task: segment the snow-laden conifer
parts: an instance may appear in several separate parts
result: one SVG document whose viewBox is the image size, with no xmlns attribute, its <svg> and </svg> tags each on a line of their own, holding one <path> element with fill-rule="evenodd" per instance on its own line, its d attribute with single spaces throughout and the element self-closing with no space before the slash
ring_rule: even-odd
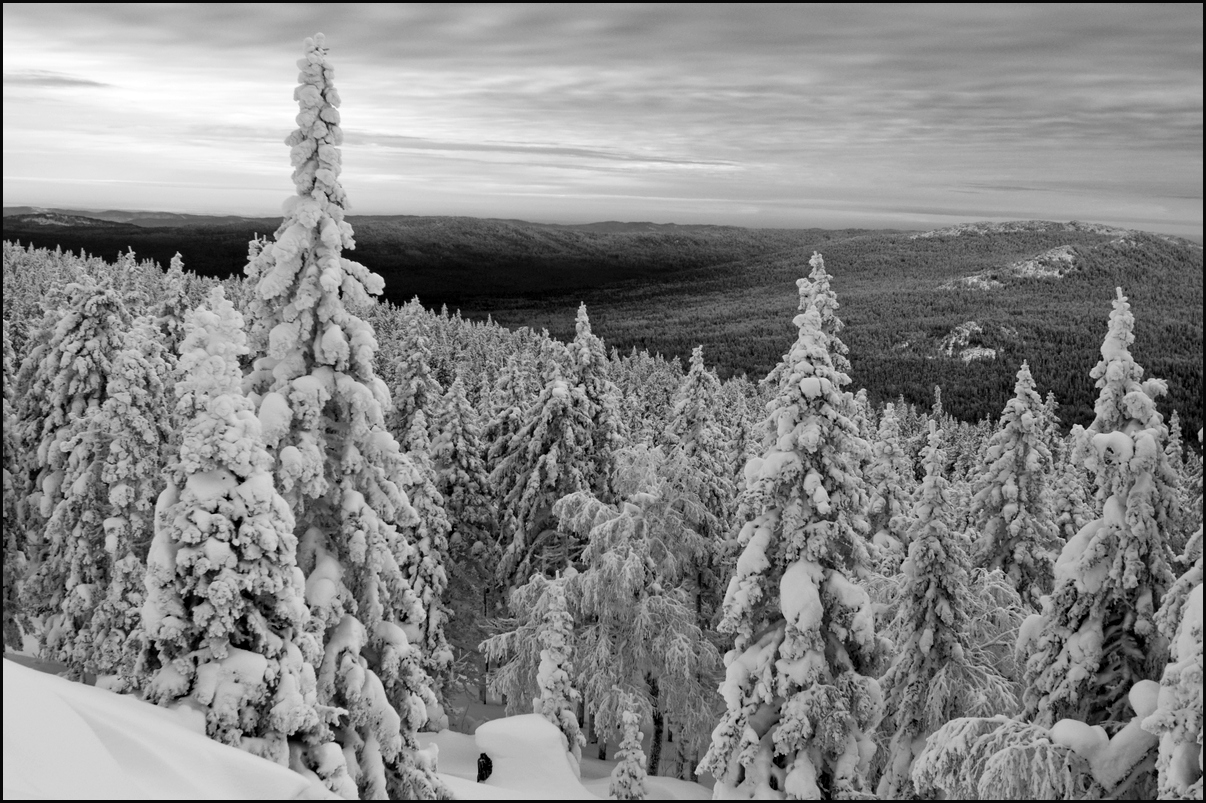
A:
<svg viewBox="0 0 1206 803">
<path fill-rule="evenodd" d="M 519 430 L 511 437 L 490 478 L 508 515 L 502 531 L 503 553 L 496 576 L 505 587 L 513 588 L 524 583 L 534 572 L 550 572 L 570 566 L 581 550 L 580 542 L 557 528 L 552 511 L 554 503 L 563 496 L 592 487 L 592 481 L 597 475 L 593 458 L 592 419 L 593 407 L 580 386 L 563 379 L 557 365 L 552 363 L 550 377 Z"/>
<path fill-rule="evenodd" d="M 448 612 L 445 598 L 447 589 L 448 537 L 451 528 L 442 497 L 435 485 L 435 472 L 430 460 L 431 445 L 428 439 L 428 424 L 423 410 L 419 408 L 414 411 L 405 446 L 413 471 L 402 479 L 402 485 L 417 516 L 416 525 L 404 531 L 412 547 L 408 559 L 402 565 L 403 573 L 415 595 L 425 616 L 415 624 L 422 635 L 415 645 L 419 648 L 424 669 L 432 680 L 432 690 L 442 705 L 450 678 L 453 655 L 445 634 Z M 442 711 L 432 711 L 427 727 L 435 732 L 448 726 Z"/>
<path fill-rule="evenodd" d="M 981 470 L 975 482 L 971 510 L 975 529 L 979 535 L 975 548 L 975 562 L 990 569 L 1001 569 L 1016 585 L 1021 595 L 1037 609 L 1042 595 L 1050 591 L 1058 537 L 1050 516 L 1047 487 L 1051 456 L 1043 439 L 1044 416 L 1042 402 L 1036 391 L 1027 365 L 1024 361 L 1018 372 L 1014 397 L 1005 404 L 997 433 L 992 437 L 985 453 Z"/>
<path fill-rule="evenodd" d="M 721 404 L 719 380 L 704 364 L 702 346 L 696 346 L 692 353 L 689 370 L 674 396 L 669 421 L 664 435 L 668 456 L 691 463 L 699 475 L 701 495 L 704 502 L 722 522 L 726 522 L 732 510 L 735 491 L 726 460 L 726 439 L 716 418 L 716 409 Z"/>
<path fill-rule="evenodd" d="M 589 543 L 583 554 L 583 569 L 569 581 L 569 588 L 580 608 L 583 624 L 578 633 L 578 657 L 585 672 L 583 689 L 594 715 L 596 733 L 604 739 L 622 724 L 621 715 L 633 694 L 652 718 L 654 729 L 648 770 L 656 775 L 660 762 L 661 743 L 668 723 L 690 753 L 704 748 L 707 728 L 713 722 L 716 699 L 712 687 L 721 659 L 701 629 L 701 575 L 708 566 L 712 542 L 699 532 L 704 529 L 698 497 L 663 471 L 667 468 L 658 450 L 629 449 L 620 454 L 622 502 L 610 506 L 584 491 L 563 498 L 553 507 L 561 528 L 585 537 Z"/>
<path fill-rule="evenodd" d="M 1060 538 L 1065 543 L 1073 538 L 1093 517 L 1088 497 L 1085 491 L 1085 474 L 1084 467 L 1071 458 L 1069 447 L 1062 441 L 1058 441 L 1057 451 L 1053 454 L 1054 472 L 1050 479 L 1050 512 Z"/>
<path fill-rule="evenodd" d="M 3 423 L 3 450 L 2 455 L 3 503 L 3 644 L 17 651 L 23 648 L 23 633 L 30 631 L 29 622 L 22 608 L 20 587 L 25 575 L 26 563 L 23 534 L 17 519 L 16 457 L 17 451 L 12 414 L 12 391 L 15 380 L 14 352 L 9 332 L 9 323 L 6 318 L 3 322 L 3 386 L 0 398 Z"/>
<path fill-rule="evenodd" d="M 919 799 L 1034 799 L 1063 800 L 1097 799 L 1101 792 L 1100 786 L 1095 787 L 1089 762 L 1068 746 L 1053 739 L 1050 731 L 1038 725 L 999 717 L 963 717 L 950 721 L 925 741 L 915 762 L 911 777 Z"/>
<path fill-rule="evenodd" d="M 435 773 L 432 757 L 419 750 L 414 735 L 435 699 L 418 659 L 419 627 L 402 628 L 424 620 L 423 612 L 400 567 L 412 550 L 397 528 L 414 526 L 417 518 L 398 482 L 412 468 L 385 427 L 384 414 L 390 407 L 389 389 L 373 370 L 377 345 L 371 327 L 348 308 L 364 308 L 383 287 L 382 278 L 340 252 L 354 246 L 344 190 L 339 181 L 342 135 L 336 90 L 322 35 L 306 40 L 295 97 L 299 103 L 298 128 L 288 138 L 297 194 L 285 203 L 285 216 L 272 241 L 252 241 L 246 273 L 255 290 L 248 306 L 257 357 L 247 383 L 257 405 L 265 440 L 274 459 L 276 480 L 296 519 L 299 565 L 306 574 L 306 600 L 312 609 L 311 629 L 322 637 L 324 651 L 318 677 L 319 701 L 349 710 L 336 732 L 362 795 L 424 799 L 448 794 Z"/>
<path fill-rule="evenodd" d="M 186 289 L 186 281 L 183 270 L 183 260 L 178 251 L 171 259 L 168 271 L 163 276 L 161 289 L 162 295 L 156 310 L 156 324 L 162 336 L 162 344 L 169 359 L 174 360 L 185 335 L 184 322 L 189 310 L 189 301 Z"/>
<path fill-rule="evenodd" d="M 1165 639 L 1156 630 L 1154 616 L 1172 582 L 1169 550 L 1164 538 L 1173 504 L 1171 470 L 1163 450 L 1168 434 L 1153 398 L 1166 392 L 1163 380 L 1142 380 L 1143 369 L 1131 357 L 1134 319 L 1119 288 L 1099 362 L 1091 371 L 1099 390 L 1094 422 L 1080 436 L 1075 456 L 1095 477 L 1103 507 L 1102 517 L 1087 524 L 1063 549 L 1055 567 L 1054 592 L 1043 600 L 1042 613 L 1027 621 L 1019 637 L 1019 652 L 1029 655 L 1025 668 L 1024 717 L 1046 726 L 1066 717 L 1119 728 L 1133 717 L 1127 695 L 1136 682 L 1157 677 L 1166 659 Z"/>
<path fill-rule="evenodd" d="M 492 597 L 494 571 L 498 555 L 496 511 L 485 466 L 478 414 L 466 398 L 462 379 L 458 377 L 450 386 L 440 405 L 431 451 L 436 487 L 443 499 L 451 528 L 448 538 L 448 561 L 445 566 L 448 576 L 447 605 L 451 614 L 447 633 L 450 643 L 463 652 L 472 652 L 485 635 L 481 628 L 481 619 L 491 614 L 498 601 Z"/>
<path fill-rule="evenodd" d="M 906 533 L 913 481 L 913 466 L 901 443 L 899 425 L 893 404 L 887 403 L 884 409 L 874 441 L 871 446 L 871 459 L 865 472 L 871 504 L 868 516 L 874 547 L 881 561 L 889 563 L 885 570 L 894 570 L 907 549 Z"/>
<path fill-rule="evenodd" d="M 512 354 L 508 358 L 505 366 L 489 396 L 489 405 L 482 434 L 483 445 L 486 455 L 486 470 L 491 473 L 506 454 L 512 437 L 524 426 L 532 400 L 533 389 L 531 382 L 536 370 L 526 354 Z"/>
<path fill-rule="evenodd" d="M 609 787 L 609 796 L 617 800 L 644 800 L 648 793 L 644 782 L 646 777 L 646 759 L 642 747 L 643 734 L 639 731 L 641 718 L 640 714 L 630 706 L 626 706 L 622 713 L 622 724 L 623 736 L 616 755 L 617 763 L 612 772 Z"/>
<path fill-rule="evenodd" d="M 864 794 L 867 768 L 874 750 L 872 735 L 882 716 L 882 698 L 876 678 L 885 648 L 876 636 L 870 598 L 859 582 L 867 563 L 865 510 L 869 504 L 863 482 L 856 472 L 858 456 L 868 448 L 845 411 L 853 407 L 853 397 L 842 389 L 849 377 L 834 368 L 811 281 L 799 280 L 803 310 L 794 320 L 800 334 L 775 374 L 775 394 L 770 403 L 763 456 L 747 463 L 742 505 L 748 519 L 738 536 L 743 549 L 726 595 L 720 631 L 735 634 L 734 649 L 726 656 L 727 676 L 720 690 L 728 706 L 699 769 L 715 776 L 719 788 L 764 795 L 780 792 L 794 798 Z"/>
<path fill-rule="evenodd" d="M 590 438 L 593 445 L 590 457 L 591 467 L 591 488 L 598 497 L 607 499 L 611 497 L 615 466 L 615 452 L 624 442 L 625 430 L 619 411 L 619 390 L 609 377 L 609 362 L 601 339 L 592 333 L 584 302 L 577 311 L 575 339 L 568 346 L 572 369 L 571 378 L 581 389 L 591 408 Z"/>
<path fill-rule="evenodd" d="M 457 377 L 443 398 L 435 423 L 436 434 L 431 443 L 431 455 L 437 488 L 444 500 L 452 528 L 450 547 L 454 553 L 472 554 L 476 545 L 490 539 L 493 526 L 493 512 L 483 454 L 481 430 L 477 413 L 466 397 L 462 380 Z"/>
<path fill-rule="evenodd" d="M 243 393 L 239 357 L 247 353 L 242 317 L 217 287 L 206 303 L 187 315 L 175 386 L 179 419 L 186 421 L 179 452 L 169 471 L 169 484 L 159 498 L 155 534 L 150 551 L 141 621 L 149 642 L 143 666 L 146 699 L 166 705 L 184 701 L 204 712 L 210 737 L 320 778 L 332 790 L 345 796 L 356 794 L 342 755 L 327 726 L 336 713 L 318 704 L 313 663 L 319 658 L 320 644 L 304 627 L 309 618 L 303 578 L 297 567 L 293 517 L 286 502 L 275 490 L 261 424 L 250 401 Z"/>
<path fill-rule="evenodd" d="M 814 302 L 821 319 L 821 330 L 829 337 L 829 351 L 835 370 L 847 375 L 852 367 L 846 356 L 848 348 L 837 335 L 844 329 L 844 324 L 836 314 L 839 307 L 835 294 L 830 287 L 831 274 L 826 271 L 822 255 L 815 251 L 808 262 L 811 267 L 807 288 L 802 290 L 801 310 L 808 301 Z M 807 298 L 802 294 L 807 292 Z"/>
<path fill-rule="evenodd" d="M 121 676 L 109 685 L 124 689 L 138 683 L 132 667 L 143 638 L 138 618 L 145 594 L 146 559 L 154 530 L 155 503 L 163 484 L 164 447 L 171 436 L 169 406 L 166 391 L 169 382 L 159 334 L 150 319 L 140 319 L 124 338 L 122 350 L 115 356 L 107 385 L 108 398 L 88 423 L 96 428 L 102 453 L 99 480 L 107 495 L 106 517 L 103 521 L 104 555 L 96 562 L 100 566 L 108 565 L 108 581 L 98 582 L 96 592 L 104 595 L 89 615 L 76 649 L 89 673 Z"/>
<path fill-rule="evenodd" d="M 443 391 L 434 376 L 431 366 L 432 355 L 425 320 L 426 316 L 416 298 L 404 307 L 402 316 L 403 324 L 398 341 L 398 358 L 391 371 L 392 381 L 391 391 L 394 407 L 388 418 L 390 429 L 400 439 L 405 438 L 410 430 L 416 413 L 421 410 L 430 419 L 433 415 Z"/>
<path fill-rule="evenodd" d="M 534 634 L 540 646 L 540 660 L 536 676 L 539 695 L 532 701 L 533 713 L 541 714 L 559 729 L 565 737 L 575 770 L 580 772 L 581 750 L 586 741 L 577 719 L 576 710 L 582 696 L 574 686 L 574 672 L 572 658 L 574 636 L 573 619 L 567 608 L 564 580 L 558 579 L 548 584 L 548 603 Z"/>
<path fill-rule="evenodd" d="M 108 492 L 101 478 L 109 440 L 97 417 L 109 396 L 110 375 L 130 320 L 124 304 L 113 289 L 85 277 L 84 281 L 67 286 L 57 322 L 47 316 L 49 339 L 37 346 L 24 363 L 16 385 L 21 397 L 17 423 L 23 459 L 23 478 L 32 484 L 22 515 L 31 567 L 24 589 L 26 611 L 44 622 L 38 639 L 46 656 L 68 663 L 74 675 L 83 672 L 91 656 L 90 641 L 85 631 L 94 609 L 107 593 L 114 560 L 106 551 L 104 522 L 108 515 Z"/>
<path fill-rule="evenodd" d="M 103 404 L 112 358 L 120 350 L 122 337 L 132 319 L 118 293 L 109 285 L 99 285 L 87 275 L 46 299 L 44 319 L 31 338 L 33 346 L 22 363 L 15 383 L 16 405 L 14 425 L 18 452 L 17 468 L 18 518 L 26 536 L 26 553 L 31 562 L 30 570 L 66 576 L 63 566 L 44 566 L 51 551 L 59 547 L 47 538 L 46 527 L 53 511 L 71 489 L 64 486 L 66 456 L 62 447 L 72 435 L 69 431 L 75 420 Z M 44 612 L 57 606 L 64 589 L 62 583 L 52 581 L 40 588 L 31 588 L 30 606 Z"/>
<path fill-rule="evenodd" d="M 1200 554 L 1197 563 L 1199 582 L 1189 594 L 1171 644 L 1171 661 L 1163 672 L 1157 710 L 1142 722 L 1143 729 L 1159 736 L 1157 768 L 1160 799 L 1201 799 L 1203 792 L 1203 587 L 1200 580 L 1202 562 Z"/>
<path fill-rule="evenodd" d="M 1174 409 L 1168 419 L 1169 438 L 1164 451 L 1169 464 L 1172 470 L 1171 475 L 1175 483 L 1174 493 L 1176 504 L 1170 514 L 1169 545 L 1175 555 L 1180 556 L 1193 532 L 1201 523 L 1201 505 L 1196 505 L 1195 515 L 1195 500 L 1191 499 L 1191 492 L 1189 478 L 1186 470 L 1179 414 Z"/>
<path fill-rule="evenodd" d="M 888 717 L 895 728 L 877 795 L 882 799 L 910 799 L 915 793 L 910 777 L 911 765 L 923 746 L 925 738 L 956 716 L 980 716 L 1011 712 L 1016 703 L 1010 684 L 991 668 L 981 665 L 969 645 L 968 598 L 977 592 L 968 585 L 968 559 L 958 536 L 950 531 L 947 484 L 941 473 L 945 460 L 935 422 L 931 422 L 929 444 L 921 457 L 927 471 L 909 516 L 908 559 L 903 563 L 904 590 L 898 617 L 901 633 L 894 662 L 881 681 Z"/>
</svg>

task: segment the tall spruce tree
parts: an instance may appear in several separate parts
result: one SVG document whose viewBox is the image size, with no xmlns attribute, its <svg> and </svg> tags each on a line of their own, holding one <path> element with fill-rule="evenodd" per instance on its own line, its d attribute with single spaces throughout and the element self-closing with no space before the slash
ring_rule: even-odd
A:
<svg viewBox="0 0 1206 803">
<path fill-rule="evenodd" d="M 442 497 L 435 485 L 435 472 L 430 459 L 431 446 L 428 437 L 428 424 L 423 409 L 417 408 L 414 413 L 406 442 L 406 451 L 414 470 L 402 480 L 402 486 L 417 515 L 417 522 L 406 533 L 413 548 L 402 569 L 425 615 L 416 623 L 422 636 L 418 641 L 422 666 L 433 681 L 433 691 L 443 707 L 450 680 L 453 655 L 445 634 L 448 612 L 445 600 L 448 583 L 446 567 L 449 562 L 448 536 L 451 528 Z M 427 729 L 437 731 L 447 727 L 447 719 L 442 711 L 433 711 Z"/>
<path fill-rule="evenodd" d="M 325 649 L 317 680 L 320 701 L 349 711 L 335 732 L 346 753 L 357 758 L 351 769 L 362 796 L 425 799 L 449 794 L 436 776 L 432 757 L 419 749 L 413 733 L 426 722 L 425 709 L 436 704 L 429 680 L 418 664 L 419 625 L 424 614 L 400 566 L 413 549 L 397 528 L 415 525 L 417 518 L 398 482 L 413 468 L 385 427 L 384 414 L 390 407 L 389 390 L 373 369 L 377 345 L 371 327 L 348 309 L 365 307 L 383 288 L 382 278 L 340 253 L 354 245 L 352 228 L 345 218 L 348 201 L 339 180 L 341 160 L 339 100 L 322 35 L 306 40 L 295 97 L 299 104 L 298 127 L 288 138 L 297 194 L 286 201 L 285 216 L 272 241 L 252 241 L 246 273 L 255 290 L 248 309 L 257 356 L 247 382 L 256 400 L 280 490 L 290 504 L 300 538 L 298 563 L 307 574 L 306 597 L 313 613 L 310 626 L 322 639 Z"/>
<path fill-rule="evenodd" d="M 572 566 L 584 546 L 580 540 L 558 529 L 553 513 L 553 503 L 566 495 L 592 487 L 592 482 L 597 476 L 593 459 L 592 419 L 593 407 L 580 386 L 564 380 L 556 363 L 551 363 L 549 379 L 522 426 L 510 439 L 491 475 L 491 482 L 497 488 L 502 507 L 508 511 L 502 531 L 503 555 L 496 574 L 500 582 L 506 588 L 520 587 L 535 572 L 549 573 Z"/>
<path fill-rule="evenodd" d="M 1090 371 L 1099 391 L 1094 421 L 1078 440 L 1075 456 L 1095 477 L 1104 514 L 1084 527 L 1064 548 L 1056 564 L 1054 591 L 1043 600 L 1042 612 L 1023 628 L 1018 647 L 1029 655 L 1025 668 L 1024 717 L 1046 727 L 1065 717 L 1119 728 L 1135 716 L 1127 695 L 1136 682 L 1158 677 L 1167 656 L 1166 642 L 1157 629 L 1153 618 L 1173 580 L 1169 565 L 1171 556 L 1165 537 L 1174 500 L 1172 474 L 1164 449 L 1169 435 L 1153 399 L 1167 391 L 1163 380 L 1147 379 L 1130 354 L 1135 320 L 1119 287 L 1099 363 Z"/>
<path fill-rule="evenodd" d="M 834 366 L 814 283 L 799 280 L 802 312 L 794 318 L 799 337 L 773 375 L 775 384 L 761 457 L 747 462 L 742 506 L 747 520 L 738 536 L 743 549 L 726 595 L 720 631 L 734 634 L 734 649 L 726 655 L 727 677 L 720 690 L 728 709 L 712 734 L 712 745 L 699 767 L 715 776 L 719 788 L 757 795 L 785 794 L 796 799 L 865 793 L 874 732 L 882 716 L 882 698 L 876 678 L 886 647 L 875 633 L 870 599 L 858 581 L 867 564 L 867 493 L 857 470 L 858 455 L 868 449 L 847 411 L 853 407 L 853 396 L 842 389 L 850 380 Z"/>
<path fill-rule="evenodd" d="M 617 763 L 611 774 L 611 780 L 609 786 L 609 796 L 617 800 L 644 800 L 648 793 L 644 782 L 647 775 L 645 766 L 646 760 L 642 747 L 643 734 L 639 731 L 641 716 L 631 700 L 629 705 L 625 706 L 622 713 L 622 728 L 623 736 L 616 755 Z"/>
<path fill-rule="evenodd" d="M 941 448 L 942 435 L 931 420 L 929 442 L 922 455 L 926 473 L 916 495 L 908 521 L 908 559 L 903 563 L 904 592 L 898 617 L 902 631 L 896 658 L 882 679 L 885 707 L 894 729 L 877 795 L 882 799 L 910 799 L 916 795 L 910 776 L 912 764 L 928 736 L 956 716 L 988 716 L 1009 711 L 1017 704 L 1009 683 L 990 668 L 975 665 L 968 638 L 967 601 L 969 596 L 968 559 L 958 536 L 949 529 L 950 512 L 946 481 L 941 474 L 946 458 Z"/>
<path fill-rule="evenodd" d="M 172 435 L 166 389 L 171 382 L 154 321 L 144 317 L 124 336 L 122 349 L 114 358 L 107 386 L 108 398 L 91 419 L 103 454 L 99 478 L 107 494 L 107 516 L 102 523 L 104 535 L 104 556 L 98 563 L 108 563 L 108 579 L 97 584 L 105 595 L 90 614 L 77 647 L 89 673 L 120 676 L 110 686 L 127 690 L 138 682 L 133 665 L 144 638 L 138 620 L 145 593 L 146 558 L 154 531 L 154 509 L 163 482 L 164 450 Z"/>
<path fill-rule="evenodd" d="M 869 521 L 874 550 L 886 571 L 894 571 L 906 553 L 909 509 L 911 505 L 910 493 L 913 485 L 913 466 L 901 443 L 899 424 L 893 404 L 888 403 L 884 407 L 877 434 L 871 448 L 871 459 L 866 470 L 866 475 L 871 504 L 869 511 Z"/>
<path fill-rule="evenodd" d="M 704 365 L 702 346 L 696 346 L 692 353 L 689 369 L 674 396 L 669 420 L 664 435 L 667 454 L 675 459 L 680 459 L 693 465 L 700 478 L 699 491 L 704 502 L 715 514 L 719 522 L 727 523 L 732 510 L 735 492 L 726 461 L 724 436 L 714 412 L 720 403 L 720 385 L 715 375 Z"/>
<path fill-rule="evenodd" d="M 609 377 L 609 363 L 602 340 L 592 333 L 585 304 L 581 304 L 577 313 L 575 338 L 569 346 L 573 381 L 579 386 L 591 409 L 590 437 L 593 447 L 590 454 L 591 468 L 591 490 L 601 498 L 612 498 L 615 466 L 615 453 L 625 440 L 625 430 L 619 412 L 619 390 Z"/>
<path fill-rule="evenodd" d="M 23 363 L 16 382 L 19 401 L 16 424 L 21 459 L 19 483 L 18 516 L 24 531 L 29 574 L 23 589 L 27 614 L 45 620 L 38 642 L 49 657 L 67 661 L 76 675 L 83 671 L 87 650 L 75 646 L 93 608 L 106 593 L 111 565 L 105 554 L 103 522 L 107 515 L 107 491 L 100 478 L 105 443 L 94 418 L 108 397 L 109 375 L 131 321 L 125 305 L 114 288 L 85 276 L 50 301 L 34 348 Z"/>
<path fill-rule="evenodd" d="M 252 403 L 243 393 L 239 358 L 248 352 L 242 318 L 218 286 L 206 303 L 186 316 L 175 387 L 178 417 L 186 422 L 178 454 L 171 463 L 169 483 L 159 498 L 157 523 L 147 566 L 146 600 L 141 609 L 141 622 L 149 643 L 141 666 L 147 699 L 167 706 L 185 699 L 205 712 L 207 733 L 215 739 L 318 778 L 333 791 L 348 796 L 356 795 L 342 755 L 328 727 L 336 712 L 318 704 L 314 664 L 320 659 L 320 641 L 304 628 L 309 618 L 303 578 L 297 567 L 293 517 L 285 500 L 276 492 L 270 470 L 272 465 Z"/>
<path fill-rule="evenodd" d="M 982 468 L 974 485 L 971 512 L 979 538 L 976 544 L 976 563 L 990 569 L 1000 569 L 1014 582 L 1022 597 L 1037 609 L 1041 596 L 1051 590 L 1053 566 L 1059 543 L 1057 532 L 1050 515 L 1047 486 L 1052 459 L 1044 440 L 1044 415 L 1042 401 L 1036 392 L 1028 366 L 1024 361 L 1018 372 L 1014 397 L 1006 403 L 997 432 L 990 441 L 984 456 Z"/>
<path fill-rule="evenodd" d="M 699 502 L 669 477 L 659 476 L 660 452 L 641 449 L 621 452 L 623 501 L 610 506 L 584 491 L 561 498 L 553 508 L 562 529 L 585 537 L 588 544 L 583 556 L 584 569 L 569 580 L 570 591 L 578 602 L 583 623 L 578 636 L 578 655 L 585 668 L 583 687 L 595 718 L 595 733 L 604 738 L 622 724 L 622 713 L 633 695 L 654 722 L 649 759 L 649 773 L 658 774 L 663 736 L 668 722 L 692 752 L 702 749 L 715 705 L 711 687 L 721 660 L 715 646 L 705 638 L 701 625 L 701 567 L 708 567 L 711 542 L 700 533 Z"/>
<path fill-rule="evenodd" d="M 548 603 L 535 634 L 540 646 L 540 661 L 536 676 L 539 696 L 533 700 L 533 712 L 542 715 L 558 728 L 566 738 L 569 753 L 572 757 L 575 770 L 580 772 L 581 750 L 586 741 L 578 723 L 576 708 L 582 696 L 574 686 L 574 670 L 571 660 L 574 647 L 574 633 L 573 618 L 568 610 L 565 592 L 565 581 L 559 578 L 548 584 Z"/>
<path fill-rule="evenodd" d="M 2 496 L 3 512 L 3 644 L 17 651 L 23 648 L 23 634 L 30 631 L 30 624 L 22 609 L 20 587 L 24 579 L 26 564 L 23 535 L 17 519 L 17 450 L 12 412 L 12 395 L 15 378 L 14 353 L 9 331 L 9 322 L 6 318 L 3 322 L 3 387 L 0 391 L 0 401 L 3 423 L 2 469 L 3 485 Z"/>
</svg>

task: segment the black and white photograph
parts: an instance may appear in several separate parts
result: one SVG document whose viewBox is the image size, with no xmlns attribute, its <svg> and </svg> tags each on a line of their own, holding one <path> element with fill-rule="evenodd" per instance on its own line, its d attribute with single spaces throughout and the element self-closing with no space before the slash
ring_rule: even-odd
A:
<svg viewBox="0 0 1206 803">
<path fill-rule="evenodd" d="M 5 3 L 3 7 L 3 799 L 1203 800 L 1203 5 L 1192 3 L 837 4 Z"/>
</svg>

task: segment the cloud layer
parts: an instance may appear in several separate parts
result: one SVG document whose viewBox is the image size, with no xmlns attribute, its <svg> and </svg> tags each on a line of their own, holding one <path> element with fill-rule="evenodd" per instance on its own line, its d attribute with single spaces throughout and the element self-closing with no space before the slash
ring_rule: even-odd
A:
<svg viewBox="0 0 1206 803">
<path fill-rule="evenodd" d="M 399 5 L 302 5 L 4 5 L 5 203 L 117 206 L 223 212 L 272 212 L 290 189 L 283 137 L 292 128 L 294 67 L 302 38 L 320 29 L 327 34 L 346 122 L 345 184 L 358 212 L 464 214 L 551 220 L 629 219 L 781 226 L 834 225 L 921 226 L 988 217 L 1085 218 L 1202 237 L 1202 8 L 1194 5 L 743 6 Z"/>
</svg>

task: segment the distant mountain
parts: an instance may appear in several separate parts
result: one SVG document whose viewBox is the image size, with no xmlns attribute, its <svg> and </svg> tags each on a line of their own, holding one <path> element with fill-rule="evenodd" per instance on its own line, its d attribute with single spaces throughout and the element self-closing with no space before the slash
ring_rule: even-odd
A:
<svg viewBox="0 0 1206 803">
<path fill-rule="evenodd" d="M 1132 238 L 1137 235 L 1160 238 L 1173 242 L 1202 246 L 1185 238 L 1080 221 L 1058 222 L 1037 220 L 1019 221 L 992 222 L 986 221 L 958 224 L 952 226 L 910 235 L 911 239 L 922 239 L 976 235 L 986 235 L 1025 232 L 1047 233 L 1060 232 L 1068 232 L 1098 234 L 1121 238 Z"/>
<path fill-rule="evenodd" d="M 117 223 L 107 220 L 60 212 L 45 211 L 28 213 L 6 214 L 4 220 L 5 227 L 76 227 L 133 228 L 125 224 Z"/>
<path fill-rule="evenodd" d="M 2 208 L 6 226 L 9 222 L 7 218 L 46 214 L 71 216 L 144 227 L 168 227 L 237 224 L 260 219 L 231 215 L 194 215 L 166 212 L 110 210 L 80 210 L 20 206 Z"/>
</svg>

